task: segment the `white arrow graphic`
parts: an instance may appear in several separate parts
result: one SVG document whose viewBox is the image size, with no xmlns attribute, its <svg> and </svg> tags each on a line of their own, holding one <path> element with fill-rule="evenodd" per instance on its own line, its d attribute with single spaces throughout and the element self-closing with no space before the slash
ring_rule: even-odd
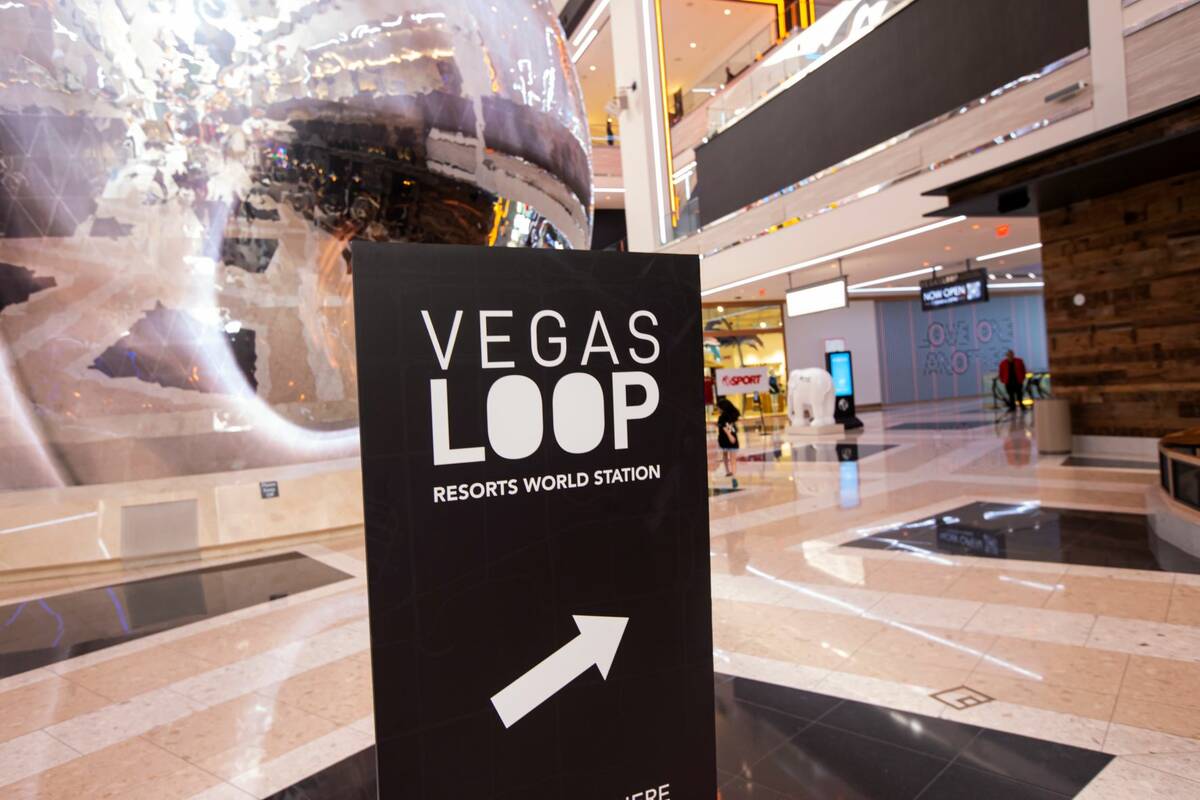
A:
<svg viewBox="0 0 1200 800">
<path fill-rule="evenodd" d="M 580 634 L 490 699 L 506 728 L 510 727 L 585 672 L 594 664 L 605 679 L 614 659 L 628 621 L 627 617 L 610 617 L 573 615 Z"/>
</svg>

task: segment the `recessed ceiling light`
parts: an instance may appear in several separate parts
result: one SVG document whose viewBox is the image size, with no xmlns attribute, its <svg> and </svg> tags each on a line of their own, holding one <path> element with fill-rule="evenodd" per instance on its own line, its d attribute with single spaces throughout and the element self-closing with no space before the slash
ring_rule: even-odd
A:
<svg viewBox="0 0 1200 800">
<path fill-rule="evenodd" d="M 592 65 L 588 68 L 593 72 L 597 70 L 597 66 L 596 65 Z"/>
<path fill-rule="evenodd" d="M 694 49 L 698 46 L 696 42 L 690 42 L 689 45 L 690 48 Z"/>
<path fill-rule="evenodd" d="M 1013 275 L 1010 273 L 1006 273 L 1005 275 L 1006 279 L 1012 280 L 1013 279 Z"/>
<path fill-rule="evenodd" d="M 1032 279 L 1036 278 L 1036 274 L 1031 272 L 1029 274 L 1028 272 L 1028 277 Z"/>
<path fill-rule="evenodd" d="M 730 290 L 765 279 L 798 271 L 837 259 L 863 252 L 898 241 L 909 238 L 964 221 L 967 217 L 959 215 L 861 244 L 815 258 L 780 267 L 702 290 L 700 296 L 708 296 L 721 292 Z"/>
<path fill-rule="evenodd" d="M 1036 249 L 1041 248 L 1042 244 L 1039 242 L 1029 245 L 1023 246 L 979 256 L 976 261 L 985 261 Z"/>
<path fill-rule="evenodd" d="M 716 309 L 718 313 L 724 313 L 724 310 L 725 312 L 724 306 L 718 305 Z"/>
<path fill-rule="evenodd" d="M 764 329 L 767 328 L 767 322 L 763 321 L 759 323 L 759 325 L 760 329 Z"/>
<path fill-rule="evenodd" d="M 724 11 L 724 15 L 727 16 L 731 15 L 732 13 L 733 12 L 729 9 L 727 7 Z"/>
<path fill-rule="evenodd" d="M 971 225 L 972 230 L 978 230 L 981 228 L 980 224 L 976 223 Z"/>
<path fill-rule="evenodd" d="M 994 280 L 998 279 L 997 278 L 996 274 L 992 273 L 994 274 L 989 274 L 989 279 Z"/>
<path fill-rule="evenodd" d="M 944 246 L 944 248 L 945 251 L 951 251 L 952 249 L 953 248 L 949 245 Z"/>
</svg>

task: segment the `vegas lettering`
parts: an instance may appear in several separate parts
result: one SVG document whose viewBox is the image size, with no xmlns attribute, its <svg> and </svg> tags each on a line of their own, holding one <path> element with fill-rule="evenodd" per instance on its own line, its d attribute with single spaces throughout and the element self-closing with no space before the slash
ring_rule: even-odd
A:
<svg viewBox="0 0 1200 800">
<path fill-rule="evenodd" d="M 624 347 L 614 346 L 612 331 L 602 311 L 596 310 L 592 316 L 579 367 L 610 365 L 616 368 L 604 382 L 589 372 L 575 371 L 564 374 L 556 381 L 548 401 L 554 439 L 566 453 L 581 454 L 595 450 L 606 438 L 606 403 L 611 409 L 612 422 L 611 443 L 615 451 L 629 448 L 629 422 L 648 418 L 659 406 L 659 384 L 644 370 L 619 368 L 652 365 L 662 353 L 655 331 L 659 322 L 650 310 L 634 311 L 617 331 Z M 490 453 L 508 460 L 524 459 L 538 450 L 544 438 L 546 402 L 536 381 L 522 374 L 503 374 L 492 383 L 486 397 L 487 444 L 464 445 L 453 440 L 448 401 L 449 377 L 430 378 L 431 421 L 434 466 L 484 462 Z M 531 361 L 542 368 L 554 368 L 565 364 L 568 354 L 567 323 L 561 313 L 547 309 L 533 313 L 528 322 Z M 478 343 L 482 370 L 516 370 L 516 361 L 496 359 L 493 347 L 511 342 L 515 313 L 510 310 L 479 310 L 478 315 Z M 420 312 L 440 369 L 449 372 L 459 341 L 465 311 L 458 309 L 451 320 L 434 320 L 428 309 Z M 640 389 L 641 398 L 632 402 L 635 389 Z"/>
</svg>

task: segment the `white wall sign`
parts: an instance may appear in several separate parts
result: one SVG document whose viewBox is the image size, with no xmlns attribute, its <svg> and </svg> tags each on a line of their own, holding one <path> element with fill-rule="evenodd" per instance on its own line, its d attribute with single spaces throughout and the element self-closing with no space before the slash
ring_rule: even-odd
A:
<svg viewBox="0 0 1200 800">
<path fill-rule="evenodd" d="M 769 370 L 763 366 L 756 368 L 742 368 L 720 369 L 716 370 L 716 392 L 718 396 L 759 392 L 769 390 Z"/>
</svg>

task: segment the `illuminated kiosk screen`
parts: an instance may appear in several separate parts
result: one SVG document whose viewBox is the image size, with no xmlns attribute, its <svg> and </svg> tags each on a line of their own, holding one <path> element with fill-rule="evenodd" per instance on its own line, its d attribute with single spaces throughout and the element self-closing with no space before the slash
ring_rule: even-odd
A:
<svg viewBox="0 0 1200 800">
<path fill-rule="evenodd" d="M 851 356 L 849 352 L 830 353 L 830 370 L 834 385 L 835 397 L 848 397 L 854 394 Z"/>
</svg>

